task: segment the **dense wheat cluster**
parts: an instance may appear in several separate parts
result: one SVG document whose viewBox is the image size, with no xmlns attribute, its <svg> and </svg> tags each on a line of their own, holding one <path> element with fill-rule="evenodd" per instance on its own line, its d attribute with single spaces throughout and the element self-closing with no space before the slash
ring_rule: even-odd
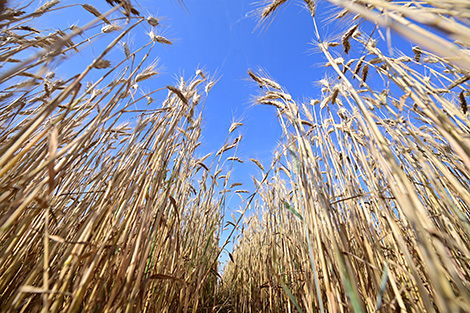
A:
<svg viewBox="0 0 470 313">
<path fill-rule="evenodd" d="M 453 1 L 404 2 L 366 1 L 331 1 L 342 9 L 336 18 L 354 15 L 349 27 L 337 41 L 325 41 L 316 25 L 314 2 L 305 1 L 313 18 L 316 44 L 325 58 L 328 76 L 319 82 L 323 97 L 300 104 L 275 83 L 265 83 L 265 78 L 250 71 L 251 78 L 266 89 L 257 99 L 258 103 L 275 107 L 279 115 L 285 138 L 279 149 L 260 191 L 256 209 L 262 212 L 261 218 L 250 218 L 246 223 L 240 239 L 224 272 L 222 292 L 236 312 L 466 312 L 470 311 L 469 216 L 470 141 L 467 105 L 470 49 L 469 22 L 470 6 Z M 416 45 L 408 56 L 397 51 L 382 51 L 374 33 L 381 29 L 363 32 L 361 26 L 365 18 L 381 27 L 388 27 L 407 37 Z M 274 1 L 263 11 L 262 18 L 267 18 L 283 1 Z"/>
<path fill-rule="evenodd" d="M 158 31 L 159 18 L 142 15 L 136 4 L 125 0 L 107 1 L 109 11 L 103 12 L 91 4 L 53 0 L 34 7 L 8 4 L 0 19 L 0 311 L 22 312 L 470 312 L 470 131 L 467 104 L 470 73 L 470 5 L 464 1 L 328 0 L 338 8 L 333 18 L 348 26 L 335 40 L 328 40 L 318 22 L 317 2 L 304 0 L 304 14 L 311 16 L 315 45 L 325 61 L 325 78 L 317 84 L 322 96 L 301 103 L 262 71 L 247 69 L 249 78 L 262 88 L 256 102 L 276 109 L 284 135 L 270 165 L 251 159 L 262 172 L 261 178 L 253 176 L 254 189 L 229 181 L 232 167 L 244 165 L 235 153 L 242 138 L 234 132 L 243 124 L 233 122 L 222 147 L 211 155 L 199 156 L 203 105 L 214 83 L 205 72 L 195 69 L 192 78 L 181 77 L 176 83 L 148 90 L 140 87 L 159 73 L 154 47 L 173 44 Z M 72 7 L 90 13 L 90 23 L 46 32 L 34 27 L 51 12 Z M 73 55 L 89 47 L 93 42 L 107 42 L 81 70 L 61 77 L 52 71 L 55 65 L 66 69 Z M 145 24 L 150 28 L 148 43 L 132 51 L 125 38 Z M 247 194 L 237 217 L 227 220 L 224 214 L 228 196 Z M 396 32 L 415 45 L 409 52 L 393 49 L 389 31 Z M 286 1 L 273 0 L 257 11 L 264 24 Z M 219 258 L 230 241 L 236 242 L 225 267 L 220 269 Z M 111 51 L 121 46 L 121 59 L 111 58 Z M 155 104 L 154 94 L 164 94 L 164 100 Z M 224 225 L 227 239 L 220 241 Z"/>
<path fill-rule="evenodd" d="M 157 18 L 136 16 L 137 12 L 130 4 L 119 1 L 106 16 L 91 4 L 75 4 L 76 8 L 89 12 L 92 20 L 88 25 L 74 25 L 47 35 L 27 24 L 48 14 L 52 10 L 62 10 L 60 1 L 49 1 L 28 14 L 29 8 L 11 8 L 4 13 L 1 26 L 2 90 L 1 94 L 0 165 L 0 300 L 2 311 L 47 312 L 155 312 L 189 310 L 212 306 L 217 284 L 221 207 L 224 197 L 217 194 L 225 185 L 216 186 L 216 180 L 223 174 L 218 168 L 220 160 L 197 157 L 195 153 L 201 132 L 201 108 L 212 83 L 201 70 L 189 79 L 183 78 L 173 86 L 164 86 L 148 92 L 141 92 L 139 85 L 157 74 L 155 47 L 171 41 L 152 32 L 147 44 L 132 52 L 124 37 L 142 24 L 158 25 Z M 65 79 L 57 77 L 50 69 L 52 63 L 58 62 L 61 68 L 71 67 L 68 57 L 89 45 L 91 39 L 104 41 L 114 34 L 111 41 L 79 73 L 72 73 Z M 122 46 L 122 60 L 108 60 L 107 54 L 118 45 Z M 162 103 L 153 103 L 152 97 L 157 93 L 168 95 Z M 27 60 L 24 55 L 34 55 Z"/>
</svg>

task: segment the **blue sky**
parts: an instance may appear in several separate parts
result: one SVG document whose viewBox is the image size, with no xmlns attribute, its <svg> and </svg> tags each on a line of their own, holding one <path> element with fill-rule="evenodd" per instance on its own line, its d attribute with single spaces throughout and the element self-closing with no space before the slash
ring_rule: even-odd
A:
<svg viewBox="0 0 470 313">
<path fill-rule="evenodd" d="M 306 96 L 313 92 L 312 82 L 318 79 L 318 69 L 315 65 L 315 59 L 309 51 L 313 46 L 309 44 L 311 37 L 312 25 L 310 15 L 294 2 L 291 2 L 271 25 L 269 29 L 256 28 L 258 22 L 251 12 L 256 8 L 250 1 L 185 1 L 186 9 L 182 8 L 177 1 L 163 1 L 155 8 L 148 9 L 157 11 L 158 15 L 164 18 L 162 24 L 163 34 L 170 38 L 176 38 L 173 46 L 164 48 L 160 57 L 167 73 L 191 75 L 196 68 L 201 67 L 219 79 L 209 96 L 205 110 L 204 145 L 213 149 L 222 144 L 232 120 L 243 120 L 244 126 L 240 131 L 245 136 L 240 147 L 239 156 L 243 159 L 258 158 L 264 162 L 270 162 L 272 151 L 279 140 L 280 134 L 275 110 L 269 107 L 253 106 L 253 96 L 259 93 L 258 87 L 248 79 L 247 70 L 262 67 L 275 79 L 298 97 Z"/>
</svg>

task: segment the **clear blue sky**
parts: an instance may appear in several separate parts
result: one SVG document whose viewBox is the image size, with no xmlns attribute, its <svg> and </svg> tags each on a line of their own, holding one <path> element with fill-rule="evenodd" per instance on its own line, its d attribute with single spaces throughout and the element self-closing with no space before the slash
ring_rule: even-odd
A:
<svg viewBox="0 0 470 313">
<path fill-rule="evenodd" d="M 312 24 L 310 14 L 292 0 L 267 29 L 257 28 L 257 20 L 251 13 L 256 7 L 251 0 L 219 0 L 215 1 L 187 0 L 185 10 L 175 1 L 160 1 L 154 8 L 149 1 L 141 1 L 142 6 L 164 18 L 162 30 L 167 37 L 175 39 L 174 46 L 163 48 L 160 57 L 167 73 L 191 75 L 196 68 L 202 67 L 219 79 L 209 96 L 205 110 L 205 124 L 203 145 L 211 149 L 216 149 L 222 144 L 232 120 L 242 120 L 245 126 L 240 130 L 244 137 L 238 154 L 243 159 L 258 158 L 263 162 L 269 164 L 272 152 L 281 136 L 275 110 L 271 107 L 253 106 L 253 96 L 260 92 L 258 87 L 248 79 L 247 69 L 263 68 L 292 94 L 301 99 L 316 92 L 311 82 L 319 79 L 320 72 L 316 65 L 319 61 L 311 54 Z"/>
</svg>

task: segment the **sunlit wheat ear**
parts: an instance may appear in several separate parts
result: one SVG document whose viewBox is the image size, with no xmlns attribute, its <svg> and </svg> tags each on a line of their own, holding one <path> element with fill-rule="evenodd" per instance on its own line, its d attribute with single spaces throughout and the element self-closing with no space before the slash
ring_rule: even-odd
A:
<svg viewBox="0 0 470 313">
<path fill-rule="evenodd" d="M 367 64 L 365 64 L 362 69 L 361 80 L 365 83 L 368 76 L 369 70 L 369 65 Z"/>
<path fill-rule="evenodd" d="M 235 157 L 229 157 L 228 156 L 227 161 L 236 161 L 240 163 L 244 163 L 243 160 L 239 159 L 241 158 Z"/>
<path fill-rule="evenodd" d="M 152 41 L 168 45 L 172 45 L 172 42 L 163 36 L 161 35 L 157 35 L 153 29 L 148 33 Z"/>
<path fill-rule="evenodd" d="M 265 172 L 265 170 L 263 166 L 259 160 L 252 158 L 250 158 L 250 162 L 251 161 L 257 165 L 261 170 L 263 172 Z"/>
<path fill-rule="evenodd" d="M 89 4 L 82 4 L 82 7 L 87 11 L 92 14 L 96 17 L 101 18 L 105 23 L 110 24 L 112 23 L 105 17 L 93 6 Z"/>
<path fill-rule="evenodd" d="M 337 65 L 341 65 L 344 64 L 344 59 L 342 57 L 338 57 L 333 60 L 333 62 L 328 62 L 325 64 L 325 68 L 326 67 L 332 66 L 333 63 Z"/>
<path fill-rule="evenodd" d="M 137 74 L 135 78 L 135 82 L 140 82 L 144 80 L 148 79 L 154 76 L 159 74 L 160 73 L 156 70 L 157 62 L 158 64 L 158 59 L 150 65 L 148 66 L 138 74 Z"/>
<path fill-rule="evenodd" d="M 130 55 L 130 49 L 128 43 L 124 41 L 125 42 L 121 42 L 122 49 L 124 50 L 124 53 L 127 59 Z"/>
<path fill-rule="evenodd" d="M 36 10 L 33 14 L 33 15 L 37 16 L 41 15 L 45 13 L 55 6 L 61 2 L 58 0 L 52 0 L 47 2 L 46 2 Z"/>
<path fill-rule="evenodd" d="M 256 75 L 251 69 L 248 69 L 248 74 L 255 82 L 259 84 L 260 87 L 269 87 L 280 90 L 282 89 L 280 85 L 276 82 L 273 80 L 269 78 Z M 265 76 L 267 76 L 268 75 L 261 73 Z"/>
<path fill-rule="evenodd" d="M 240 183 L 234 182 L 236 183 L 232 183 L 230 186 L 230 190 L 231 189 L 235 187 L 241 186 L 244 184 Z"/>
<path fill-rule="evenodd" d="M 111 62 L 108 60 L 102 59 L 95 62 L 94 61 L 93 67 L 97 69 L 105 69 L 110 67 L 111 66 Z"/>
<path fill-rule="evenodd" d="M 254 81 L 258 83 L 261 88 L 264 84 L 264 82 L 256 75 L 254 73 L 251 69 L 248 69 L 248 74 Z"/>
<path fill-rule="evenodd" d="M 188 100 L 178 88 L 171 85 L 167 85 L 167 89 L 171 91 L 172 92 L 177 95 L 177 96 L 183 103 L 188 104 Z"/>
<path fill-rule="evenodd" d="M 465 115 L 467 113 L 468 109 L 467 102 L 464 93 L 464 91 L 461 91 L 459 94 L 459 100 L 461 109 L 463 114 Z"/>
<path fill-rule="evenodd" d="M 236 141 L 232 143 L 226 143 L 216 154 L 216 156 L 223 154 L 223 153 L 232 149 L 238 146 L 238 141 Z"/>
<path fill-rule="evenodd" d="M 101 29 L 103 33 L 110 33 L 116 31 L 118 31 L 122 29 L 122 27 L 116 24 L 109 24 L 111 25 L 106 25 L 101 28 L 103 29 Z"/>
<path fill-rule="evenodd" d="M 250 191 L 246 190 L 237 190 L 234 192 L 238 194 L 243 193 L 250 193 Z"/>
<path fill-rule="evenodd" d="M 199 69 L 197 70 L 196 71 L 196 75 L 200 76 L 202 79 L 206 79 L 206 77 L 203 71 L 204 70 Z"/>
<path fill-rule="evenodd" d="M 159 19 L 156 17 L 152 16 L 148 16 L 147 19 L 148 24 L 153 27 L 155 27 L 159 25 L 160 23 Z"/>
<path fill-rule="evenodd" d="M 353 35 L 355 33 L 359 26 L 360 25 L 356 24 L 349 28 L 342 37 L 341 39 L 344 50 L 345 53 L 348 54 L 351 47 L 349 40 Z"/>
<path fill-rule="evenodd" d="M 243 125 L 243 123 L 239 122 L 232 122 L 230 127 L 229 129 L 229 133 L 231 133 L 237 129 L 239 127 Z"/>
<path fill-rule="evenodd" d="M 167 45 L 171 45 L 172 43 L 171 41 L 164 37 L 160 35 L 158 35 L 154 37 L 154 40 L 160 43 L 167 44 Z"/>
<path fill-rule="evenodd" d="M 191 82 L 190 83 L 188 87 L 188 90 L 196 90 L 196 89 L 200 84 L 204 82 L 205 79 L 199 78 L 201 77 L 197 77 Z"/>
<path fill-rule="evenodd" d="M 277 8 L 287 1 L 288 0 L 272 0 L 272 2 L 267 5 L 262 9 L 261 16 L 262 19 L 266 19 L 268 17 L 274 12 L 275 12 Z"/>
<path fill-rule="evenodd" d="M 314 0 L 304 0 L 304 1 L 306 5 L 309 10 L 312 17 L 313 18 L 315 17 L 316 11 L 316 5 Z"/>
<path fill-rule="evenodd" d="M 207 83 L 204 90 L 205 90 L 206 94 L 209 93 L 209 92 L 215 84 L 217 82 L 215 81 L 211 81 Z"/>
</svg>

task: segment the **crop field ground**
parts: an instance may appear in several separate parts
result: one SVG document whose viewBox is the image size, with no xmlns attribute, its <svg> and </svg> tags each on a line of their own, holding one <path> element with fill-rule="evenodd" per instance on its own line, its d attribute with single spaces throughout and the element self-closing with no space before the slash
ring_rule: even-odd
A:
<svg viewBox="0 0 470 313">
<path fill-rule="evenodd" d="M 216 80 L 202 69 L 190 69 L 193 76 L 180 78 L 173 84 L 144 89 L 140 87 L 161 73 L 155 60 L 162 45 L 171 50 L 172 40 L 158 30 L 160 19 L 140 10 L 138 1 L 106 0 L 107 12 L 85 2 L 51 0 L 0 2 L 0 312 L 452 312 L 470 312 L 470 127 L 468 108 L 470 69 L 470 2 L 458 0 L 327 0 L 338 9 L 330 18 L 345 21 L 348 30 L 327 40 L 319 26 L 316 0 L 298 1 L 311 18 L 314 47 L 325 58 L 325 78 L 317 83 L 321 97 L 300 102 L 264 70 L 247 69 L 246 77 L 261 88 L 255 96 L 257 105 L 268 105 L 277 113 L 283 134 L 269 164 L 237 158 L 242 122 L 233 122 L 221 147 L 206 155 L 200 155 L 204 105 Z M 90 22 L 47 31 L 37 28 L 49 14 L 70 8 L 88 13 Z M 70 66 L 68 56 L 88 47 L 94 41 L 93 57 L 67 78 L 55 74 L 53 68 Z M 231 180 L 231 171 L 245 161 L 255 163 L 263 175 L 249 187 Z M 268 0 L 255 13 L 261 26 L 270 24 L 288 0 Z M 144 25 L 151 28 L 145 45 L 134 47 L 125 40 Z M 393 50 L 390 31 L 413 44 L 409 54 Z M 231 217 L 224 208 L 233 196 L 243 199 L 238 215 Z M 223 268 L 219 259 L 229 245 L 234 245 Z M 157 94 L 165 99 L 155 104 Z"/>
</svg>

